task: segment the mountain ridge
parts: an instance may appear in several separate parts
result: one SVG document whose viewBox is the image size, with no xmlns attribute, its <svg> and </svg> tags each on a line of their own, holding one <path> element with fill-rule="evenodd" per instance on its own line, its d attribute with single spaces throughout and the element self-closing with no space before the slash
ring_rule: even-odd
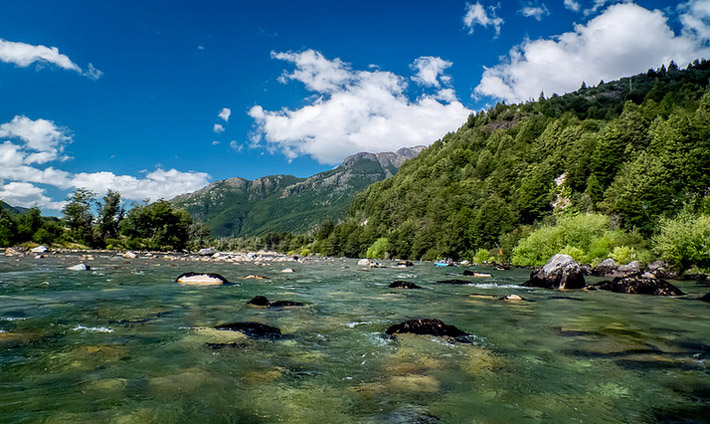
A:
<svg viewBox="0 0 710 424">
<path fill-rule="evenodd" d="M 304 232 L 314 228 L 325 220 L 338 221 L 343 217 L 353 196 L 373 183 L 392 176 L 406 160 L 416 157 L 425 146 L 403 147 L 395 152 L 383 152 L 379 153 L 359 152 L 344 159 L 342 164 L 333 169 L 304 178 L 281 174 L 262 177 L 252 180 L 236 177 L 214 182 L 196 191 L 175 196 L 170 202 L 185 209 L 195 218 L 205 223 L 213 235 L 218 237 L 258 235 L 274 231 Z"/>
</svg>

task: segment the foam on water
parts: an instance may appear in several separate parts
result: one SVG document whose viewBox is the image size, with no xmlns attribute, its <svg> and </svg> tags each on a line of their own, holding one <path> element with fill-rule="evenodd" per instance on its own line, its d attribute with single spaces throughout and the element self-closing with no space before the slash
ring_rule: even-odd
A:
<svg viewBox="0 0 710 424">
<path fill-rule="evenodd" d="M 115 330 L 105 327 L 88 327 L 81 325 L 76 326 L 72 329 L 75 331 L 97 332 L 100 333 L 113 333 L 114 331 Z"/>
</svg>

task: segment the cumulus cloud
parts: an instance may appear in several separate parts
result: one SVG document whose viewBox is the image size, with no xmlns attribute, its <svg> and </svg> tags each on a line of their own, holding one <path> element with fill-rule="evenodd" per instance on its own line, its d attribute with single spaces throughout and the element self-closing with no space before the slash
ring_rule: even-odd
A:
<svg viewBox="0 0 710 424">
<path fill-rule="evenodd" d="M 74 71 L 94 79 L 98 79 L 103 73 L 90 64 L 87 72 L 83 72 L 81 68 L 67 56 L 60 53 L 57 47 L 49 47 L 42 45 L 33 45 L 21 42 L 11 42 L 0 38 L 0 61 L 7 63 L 15 64 L 20 67 L 27 67 L 34 63 L 44 64 L 49 63 L 66 70 Z"/>
<path fill-rule="evenodd" d="M 425 86 L 429 86 L 440 87 L 441 83 L 449 84 L 451 79 L 450 76 L 444 74 L 445 70 L 453 65 L 453 63 L 442 59 L 438 57 L 424 56 L 416 59 L 409 67 L 417 73 L 411 77 L 414 81 Z"/>
<path fill-rule="evenodd" d="M 13 206 L 28 207 L 36 206 L 42 209 L 48 209 L 59 210 L 64 207 L 65 202 L 55 202 L 45 195 L 45 190 L 32 184 L 23 182 L 11 182 L 7 184 L 0 184 L 0 199 Z"/>
<path fill-rule="evenodd" d="M 209 180 L 209 174 L 198 172 L 182 172 L 174 169 L 166 170 L 159 169 L 146 174 L 144 178 L 138 178 L 127 175 L 116 175 L 111 172 L 81 173 L 77 174 L 70 180 L 73 187 L 83 187 L 98 193 L 104 193 L 109 188 L 121 193 L 124 198 L 134 200 L 150 199 L 155 200 L 159 198 L 169 199 L 183 193 L 194 191 L 208 184 Z"/>
<path fill-rule="evenodd" d="M 16 116 L 9 122 L 0 125 L 0 199 L 14 206 L 30 207 L 37 204 L 40 208 L 57 210 L 62 209 L 64 202 L 51 200 L 46 194 L 45 189 L 36 184 L 54 187 L 63 190 L 84 187 L 101 194 L 109 188 L 121 192 L 124 198 L 131 200 L 170 198 L 182 193 L 194 191 L 209 183 L 209 175 L 201 172 L 183 172 L 173 169 L 166 171 L 158 169 L 141 178 L 125 175 L 116 175 L 110 172 L 82 173 L 74 174 L 45 165 L 49 162 L 67 160 L 66 156 L 61 155 L 66 145 L 73 141 L 68 129 L 58 126 L 54 122 L 43 119 L 33 120 L 24 116 Z"/>
<path fill-rule="evenodd" d="M 537 21 L 541 21 L 545 17 L 549 15 L 549 11 L 545 5 L 541 4 L 542 5 L 529 5 L 520 9 L 519 13 L 526 17 L 534 17 Z"/>
<path fill-rule="evenodd" d="M 226 107 L 222 109 L 218 115 L 218 117 L 225 121 L 226 122 L 228 122 L 231 114 L 231 109 Z"/>
<path fill-rule="evenodd" d="M 694 37 L 703 40 L 710 40 L 710 0 L 692 0 L 685 4 L 680 5 L 679 8 L 682 12 L 680 16 L 680 20 L 683 25 L 683 30 L 686 35 L 690 37 Z"/>
<path fill-rule="evenodd" d="M 580 5 L 578 1 L 572 0 L 564 0 L 564 6 L 568 9 L 573 11 L 576 12 L 580 11 L 581 6 Z"/>
<path fill-rule="evenodd" d="M 576 25 L 574 31 L 565 33 L 552 39 L 527 40 L 512 49 L 505 61 L 493 67 L 485 69 L 481 81 L 474 91 L 476 95 L 489 96 L 511 102 L 522 101 L 537 97 L 542 90 L 548 94 L 572 91 L 578 88 L 583 81 L 593 84 L 601 80 L 612 80 L 637 73 L 666 64 L 673 60 L 681 66 L 700 57 L 708 57 L 710 53 L 706 31 L 710 28 L 707 20 L 680 19 L 684 26 L 680 35 L 675 34 L 668 24 L 666 16 L 659 10 L 651 11 L 632 3 L 614 4 L 587 23 Z M 698 2 L 701 10 L 709 2 L 697 0 L 686 4 L 688 13 L 695 17 L 699 16 L 693 8 Z"/>
<path fill-rule="evenodd" d="M 214 124 L 213 127 L 213 131 L 217 134 L 219 134 L 225 131 L 225 127 L 220 124 Z"/>
<path fill-rule="evenodd" d="M 273 53 L 272 57 L 294 63 L 295 71 L 284 74 L 283 81 L 297 80 L 317 95 L 310 98 L 307 106 L 293 110 L 285 108 L 277 111 L 268 111 L 258 105 L 251 108 L 248 114 L 255 120 L 256 130 L 251 139 L 252 146 L 266 146 L 271 152 L 280 151 L 290 159 L 306 154 L 325 164 L 337 164 L 348 155 L 361 151 L 380 152 L 408 146 L 429 144 L 461 125 L 471 111 L 467 109 L 457 100 L 454 91 L 448 88 L 411 100 L 407 95 L 407 79 L 392 73 L 379 70 L 364 71 L 354 70 L 340 59 L 328 60 L 316 51 L 309 50 L 299 53 Z M 434 81 L 446 81 L 442 74 L 446 60 L 439 62 L 438 58 L 421 58 L 412 66 L 431 69 L 423 64 L 438 63 L 434 73 L 424 74 L 418 71 L 418 78 L 432 86 Z"/>
<path fill-rule="evenodd" d="M 474 4 L 466 3 L 465 10 L 465 14 L 463 19 L 464 25 L 468 30 L 469 34 L 473 34 L 475 25 L 479 25 L 485 28 L 492 26 L 496 31 L 496 38 L 500 33 L 501 26 L 504 22 L 503 19 L 496 15 L 496 8 L 491 6 L 486 8 L 479 2 Z"/>
</svg>

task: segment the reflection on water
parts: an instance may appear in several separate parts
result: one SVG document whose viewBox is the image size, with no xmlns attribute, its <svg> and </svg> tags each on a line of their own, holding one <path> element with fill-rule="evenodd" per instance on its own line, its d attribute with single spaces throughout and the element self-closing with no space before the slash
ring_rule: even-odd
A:
<svg viewBox="0 0 710 424">
<path fill-rule="evenodd" d="M 677 283 L 689 298 L 662 298 L 598 292 L 558 292 L 520 288 L 527 270 L 498 271 L 474 266 L 475 271 L 492 274 L 492 278 L 461 277 L 461 268 L 435 268 L 431 263 L 417 263 L 414 268 L 360 271 L 353 260 L 315 260 L 307 264 L 293 264 L 295 274 L 280 273 L 281 265 L 268 265 L 171 262 L 162 259 L 128 260 L 105 256 L 92 262 L 92 271 L 76 272 L 65 270 L 71 259 L 0 259 L 0 422 L 106 423 L 225 422 L 254 423 L 289 422 L 357 423 L 662 422 L 701 422 L 710 419 L 710 344 L 709 304 L 690 299 L 707 291 L 693 282 Z M 471 344 L 454 343 L 437 337 L 405 335 L 385 337 L 384 329 L 409 318 L 437 318 L 476 336 Z M 176 275 L 190 271 L 218 272 L 238 285 L 194 288 L 175 284 Z M 280 328 L 283 338 L 254 338 L 239 332 L 215 330 L 214 326 L 237 322 L 255 322 Z M 305 307 L 255 308 L 245 304 L 256 295 L 304 303 Z M 387 284 L 403 278 L 418 284 L 422 290 L 388 289 Z M 435 285 L 436 280 L 469 278 L 471 285 Z M 268 276 L 269 280 L 240 280 L 251 273 Z M 514 292 L 525 299 L 513 302 L 499 299 Z"/>
</svg>

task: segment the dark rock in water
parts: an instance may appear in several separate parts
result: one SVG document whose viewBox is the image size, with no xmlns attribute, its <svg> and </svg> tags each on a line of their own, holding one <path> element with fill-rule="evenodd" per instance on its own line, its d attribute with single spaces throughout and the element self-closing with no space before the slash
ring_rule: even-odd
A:
<svg viewBox="0 0 710 424">
<path fill-rule="evenodd" d="M 695 279 L 698 283 L 703 284 L 710 284 L 710 275 L 700 274 L 696 274 L 695 277 Z"/>
<path fill-rule="evenodd" d="M 269 302 L 267 298 L 263 296 L 256 296 L 248 302 L 247 303 L 248 305 L 263 306 L 269 306 Z"/>
<path fill-rule="evenodd" d="M 275 339 L 283 336 L 279 328 L 273 327 L 263 324 L 255 322 L 239 322 L 235 323 L 223 324 L 213 328 L 220 330 L 239 331 L 252 338 L 262 338 Z"/>
<path fill-rule="evenodd" d="M 710 293 L 708 293 L 706 294 L 700 298 L 699 299 L 699 300 L 707 302 L 710 302 Z"/>
<path fill-rule="evenodd" d="M 184 273 L 177 277 L 176 282 L 181 284 L 202 286 L 207 285 L 215 285 L 230 284 L 227 279 L 222 276 L 218 274 L 212 273 L 205 273 L 187 272 L 189 273 Z"/>
<path fill-rule="evenodd" d="M 422 288 L 414 283 L 406 281 L 395 281 L 389 285 L 389 288 L 393 288 L 412 289 L 420 289 Z"/>
<path fill-rule="evenodd" d="M 464 276 L 473 276 L 475 273 L 472 271 L 468 270 L 464 270 L 463 273 Z"/>
<path fill-rule="evenodd" d="M 592 268 L 590 265 L 586 264 L 579 264 L 580 268 L 581 269 L 583 274 L 586 276 L 592 275 Z"/>
<path fill-rule="evenodd" d="M 666 262 L 661 260 L 657 260 L 647 265 L 647 271 L 655 276 L 653 278 L 666 279 L 678 279 L 678 276 L 675 272 L 669 271 L 669 266 Z"/>
<path fill-rule="evenodd" d="M 257 296 L 246 303 L 249 305 L 269 307 L 273 307 L 277 308 L 278 307 L 299 306 L 303 306 L 302 303 L 285 300 L 283 300 L 272 302 L 268 301 L 267 297 L 261 296 Z"/>
<path fill-rule="evenodd" d="M 457 339 L 465 338 L 468 334 L 454 326 L 448 325 L 437 319 L 412 319 L 390 327 L 386 329 L 385 333 L 389 335 L 404 333 L 408 333 L 422 335 L 430 335 L 444 337 L 451 337 Z"/>
<path fill-rule="evenodd" d="M 379 417 L 378 422 L 381 422 L 389 424 L 435 424 L 441 422 L 439 418 L 424 411 L 420 411 L 412 409 L 406 409 L 404 410 L 399 410 L 388 413 Z"/>
<path fill-rule="evenodd" d="M 414 265 L 411 261 L 407 260 L 403 260 L 405 261 L 401 261 L 397 262 L 397 266 L 401 266 L 410 267 Z"/>
<path fill-rule="evenodd" d="M 585 281 L 583 273 L 581 269 L 570 255 L 557 254 L 551 258 L 546 265 L 531 272 L 530 279 L 523 284 L 523 286 L 557 289 L 579 289 L 585 287 Z"/>
<path fill-rule="evenodd" d="M 436 284 L 443 284 L 460 285 L 471 284 L 472 282 L 471 281 L 456 279 L 452 279 L 448 280 L 445 280 L 437 281 Z"/>
<path fill-rule="evenodd" d="M 270 302 L 269 307 L 275 308 L 282 307 L 287 307 L 304 306 L 303 303 L 296 302 L 285 300 L 279 300 L 281 301 Z"/>
<path fill-rule="evenodd" d="M 615 278 L 620 277 L 627 277 L 635 275 L 640 275 L 643 271 L 641 264 L 637 261 L 633 261 L 625 265 L 618 265 L 612 258 L 608 258 L 592 269 L 591 275 L 595 276 Z"/>
<path fill-rule="evenodd" d="M 654 295 L 661 296 L 679 296 L 684 294 L 681 290 L 669 283 L 663 280 L 651 278 L 643 278 L 636 276 L 630 277 L 618 277 L 611 281 L 602 281 L 587 288 L 591 290 L 599 290 L 610 291 L 618 293 Z"/>
</svg>

